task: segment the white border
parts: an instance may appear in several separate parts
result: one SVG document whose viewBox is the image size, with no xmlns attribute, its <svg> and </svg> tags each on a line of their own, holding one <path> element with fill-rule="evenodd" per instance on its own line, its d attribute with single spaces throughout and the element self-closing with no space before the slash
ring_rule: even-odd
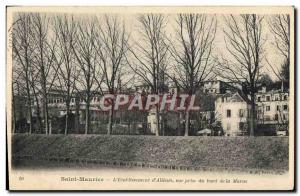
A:
<svg viewBox="0 0 300 196">
<path fill-rule="evenodd" d="M 0 111 L 0 124 L 1 128 L 0 147 L 0 167 L 2 171 L 0 179 L 0 191 L 1 195 L 8 195 L 9 193 L 5 190 L 6 186 L 5 164 L 6 164 L 5 156 L 6 150 L 6 140 L 5 136 L 6 132 L 6 121 L 5 117 L 6 113 L 5 109 L 6 85 L 6 61 L 5 63 L 6 56 L 5 49 L 6 43 L 5 37 L 6 25 L 6 6 L 9 5 L 66 5 L 77 5 L 88 6 L 99 5 L 97 6 L 106 5 L 124 5 L 128 6 L 139 5 L 184 5 L 196 5 L 200 6 L 211 5 L 209 6 L 218 5 L 234 5 L 238 6 L 255 5 L 263 5 L 265 6 L 270 5 L 274 6 L 279 5 L 294 5 L 298 10 L 298 14 L 299 16 L 300 0 L 263 0 L 265 1 L 257 0 L 247 1 L 235 0 L 211 0 L 207 1 L 191 0 L 153 0 L 149 1 L 129 0 L 121 1 L 123 0 L 108 0 L 104 1 L 92 0 L 74 0 L 70 1 L 64 0 L 45 0 L 41 1 L 35 0 L 28 0 L 24 1 L 18 0 L 2 0 L 0 3 L 0 12 L 1 16 L 0 23 L 1 21 L 0 30 L 0 41 L 1 45 L 0 50 L 0 79 L 1 77 L 0 86 Z M 297 87 L 296 92 L 299 92 L 299 80 L 296 85 Z M 300 134 L 297 129 L 294 131 L 299 133 L 297 133 L 297 142 Z M 299 20 L 296 16 L 297 27 L 299 27 Z M 300 118 L 298 114 L 296 122 L 300 122 Z M 296 57 L 299 57 L 299 48 L 296 54 Z M 299 34 L 298 28 L 295 28 L 296 32 Z M 298 76 L 300 72 L 298 67 L 297 72 Z M 297 157 L 299 157 L 299 152 L 297 149 Z M 298 103 L 297 112 L 300 107 Z M 296 42 L 295 47 L 297 48 L 298 44 Z M 46 193 L 46 195 L 50 195 L 52 193 Z M 253 193 L 259 195 L 263 193 Z M 58 195 L 64 195 L 62 192 Z M 86 193 L 82 193 L 77 195 L 82 195 Z M 296 182 L 300 181 L 298 178 Z M 129 193 L 125 195 L 132 195 Z M 24 193 L 27 194 L 33 194 L 31 193 Z M 216 195 L 214 194 L 208 194 L 211 195 Z M 299 96 L 297 100 L 298 102 Z M 299 167 L 299 161 L 298 164 Z"/>
</svg>

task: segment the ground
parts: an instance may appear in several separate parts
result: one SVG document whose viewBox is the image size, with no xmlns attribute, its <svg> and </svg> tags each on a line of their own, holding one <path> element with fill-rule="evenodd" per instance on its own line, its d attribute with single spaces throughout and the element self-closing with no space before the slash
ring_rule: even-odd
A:
<svg viewBox="0 0 300 196">
<path fill-rule="evenodd" d="M 86 167 L 101 166 L 125 167 L 159 168 L 175 170 L 197 170 L 206 171 L 233 170 L 238 171 L 242 170 L 247 171 L 255 170 L 288 171 L 288 137 L 182 137 L 131 136 L 83 135 L 35 135 L 19 134 L 13 136 L 12 144 L 13 166 L 18 168 L 23 167 L 33 168 L 41 166 L 45 168 L 54 168 L 76 166 Z"/>
</svg>

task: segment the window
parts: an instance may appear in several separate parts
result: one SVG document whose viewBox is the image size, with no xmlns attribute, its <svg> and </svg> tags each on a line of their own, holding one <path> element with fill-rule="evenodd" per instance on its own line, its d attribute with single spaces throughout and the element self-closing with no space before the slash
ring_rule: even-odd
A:
<svg viewBox="0 0 300 196">
<path fill-rule="evenodd" d="M 270 96 L 266 96 L 266 101 L 270 101 Z"/>
<path fill-rule="evenodd" d="M 275 114 L 274 119 L 274 120 L 278 120 L 278 114 Z"/>
<path fill-rule="evenodd" d="M 257 97 L 257 101 L 260 102 L 261 101 L 261 97 Z"/>
<path fill-rule="evenodd" d="M 239 109 L 239 117 L 244 117 L 244 113 L 243 109 Z"/>
<path fill-rule="evenodd" d="M 226 116 L 230 118 L 231 116 L 231 110 L 227 110 L 226 112 Z"/>
<path fill-rule="evenodd" d="M 283 110 L 287 110 L 288 108 L 288 106 L 287 105 L 283 105 Z"/>
<path fill-rule="evenodd" d="M 277 106 L 277 111 L 279 111 L 280 110 L 280 106 L 278 104 Z"/>
<path fill-rule="evenodd" d="M 287 120 L 287 115 L 285 114 L 283 114 L 283 120 Z"/>
<path fill-rule="evenodd" d="M 266 111 L 270 111 L 270 106 L 266 106 Z"/>
<path fill-rule="evenodd" d="M 284 100 L 287 100 L 287 95 L 284 95 Z"/>
</svg>

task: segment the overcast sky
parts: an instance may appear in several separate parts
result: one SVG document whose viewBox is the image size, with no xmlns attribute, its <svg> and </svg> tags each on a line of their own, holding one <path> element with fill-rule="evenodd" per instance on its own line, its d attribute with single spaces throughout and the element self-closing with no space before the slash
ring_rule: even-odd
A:
<svg viewBox="0 0 300 196">
<path fill-rule="evenodd" d="M 263 24 L 263 31 L 262 36 L 265 42 L 264 45 L 264 51 L 265 49 L 264 55 L 269 61 L 273 65 L 279 69 L 283 61 L 283 57 L 271 42 L 274 42 L 274 38 L 273 34 L 269 31 L 268 21 L 272 15 L 259 15 L 264 17 Z M 227 28 L 224 19 L 225 15 L 218 14 L 214 15 L 209 14 L 207 18 L 214 17 L 217 19 L 217 27 L 216 36 L 214 42 L 213 56 L 223 56 L 229 59 L 231 58 L 226 48 L 224 38 L 224 34 L 223 30 Z M 119 19 L 125 23 L 126 29 L 128 34 L 130 34 L 130 42 L 132 43 L 141 41 L 138 39 L 140 38 L 138 30 L 139 30 L 140 26 L 137 18 L 139 14 L 133 14 L 128 13 L 124 14 L 117 14 Z M 166 28 L 165 28 L 167 36 L 171 39 L 175 39 L 175 30 L 177 26 L 176 22 L 177 14 L 165 14 L 168 22 Z M 273 79 L 277 79 L 276 77 L 268 67 L 265 61 L 263 59 L 262 64 L 263 68 L 261 73 L 267 73 Z M 88 16 L 98 15 L 101 19 L 101 14 L 87 14 L 79 13 L 73 15 L 79 18 L 91 18 Z"/>
<path fill-rule="evenodd" d="M 263 22 L 263 29 L 262 36 L 264 40 L 264 56 L 268 59 L 270 63 L 279 69 L 284 59 L 283 57 L 273 44 L 274 40 L 274 35 L 270 32 L 268 22 L 272 15 L 260 15 L 264 17 Z M 216 36 L 214 41 L 214 45 L 213 56 L 223 56 L 230 59 L 230 55 L 227 51 L 225 44 L 224 38 L 224 34 L 223 30 L 227 28 L 224 19 L 224 17 L 229 15 L 208 15 L 208 17 L 216 17 L 217 21 L 217 27 Z M 126 25 L 128 30 L 131 34 L 131 38 L 137 42 L 139 37 L 137 31 L 138 33 L 139 24 L 137 20 L 137 15 L 129 15 L 131 16 L 125 15 L 127 16 L 122 17 Z M 166 15 L 168 20 L 168 24 L 166 28 L 166 31 L 172 39 L 176 39 L 175 36 L 175 28 L 177 28 L 176 20 L 177 16 L 176 14 L 171 14 Z M 264 59 L 262 62 L 263 69 L 262 67 L 262 72 L 270 75 L 272 79 L 277 79 L 267 64 Z"/>
</svg>

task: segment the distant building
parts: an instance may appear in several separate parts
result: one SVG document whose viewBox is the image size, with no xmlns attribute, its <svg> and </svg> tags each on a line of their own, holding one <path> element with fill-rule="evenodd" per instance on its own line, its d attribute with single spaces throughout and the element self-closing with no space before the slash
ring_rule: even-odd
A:
<svg viewBox="0 0 300 196">
<path fill-rule="evenodd" d="M 202 91 L 207 94 L 223 94 L 229 92 L 236 92 L 237 90 L 241 90 L 241 88 L 242 88 L 240 84 L 232 82 L 226 82 L 219 80 L 210 80 L 202 82 Z"/>
<path fill-rule="evenodd" d="M 202 84 L 202 88 L 204 93 L 214 94 L 218 94 L 223 93 L 222 91 L 225 87 L 225 83 L 221 81 L 217 80 L 211 80 L 209 81 L 204 81 Z"/>
<path fill-rule="evenodd" d="M 234 93 L 227 93 L 218 97 L 215 102 L 215 118 L 219 121 L 220 121 L 223 128 L 224 134 L 227 136 L 232 136 L 243 135 L 247 134 L 248 130 L 248 123 L 250 119 L 249 117 L 249 113 L 251 106 L 248 99 L 240 94 L 241 93 L 238 92 Z"/>
<path fill-rule="evenodd" d="M 286 90 L 280 89 L 274 90 L 276 89 L 269 89 L 268 91 L 267 87 L 263 86 L 262 87 L 258 92 L 256 95 L 257 112 L 258 122 L 260 124 L 285 124 L 288 122 L 289 118 L 289 92 Z"/>
<path fill-rule="evenodd" d="M 215 122 L 220 123 L 225 135 L 229 136 L 244 135 L 248 133 L 250 117 L 250 100 L 243 95 L 241 84 L 225 82 L 218 80 L 213 81 L 205 81 L 196 93 L 196 103 L 200 108 L 200 110 L 191 114 L 191 127 L 197 131 L 210 127 Z M 289 118 L 289 92 L 287 84 L 274 84 L 267 87 L 262 84 L 256 94 L 256 105 L 255 110 L 257 127 L 261 125 L 265 128 L 275 130 L 282 125 L 287 126 Z M 121 111 L 115 111 L 114 124 L 128 124 L 129 127 L 133 124 L 141 124 L 143 132 L 150 132 L 155 135 L 157 127 L 156 114 L 155 110 L 151 110 L 143 113 L 139 112 Z M 64 97 L 64 92 L 60 90 L 52 90 L 47 97 L 49 119 L 54 120 L 61 119 L 62 123 L 66 113 L 66 105 Z M 107 114 L 100 109 L 100 102 L 102 95 L 100 92 L 94 92 L 90 102 L 90 115 L 91 125 L 93 125 L 95 130 L 99 129 L 96 126 L 105 128 L 107 121 Z M 70 102 L 70 112 L 79 126 L 84 126 L 86 115 L 86 103 L 83 98 L 84 92 L 73 93 Z M 14 121 L 18 122 L 22 120 L 23 124 L 29 123 L 28 118 L 28 104 L 25 97 L 14 95 Z M 159 115 L 160 120 L 159 127 L 178 127 L 174 129 L 184 129 L 181 127 L 184 123 L 184 117 L 183 113 L 175 113 L 167 116 L 173 120 L 178 118 L 178 120 L 172 121 L 172 126 L 168 125 L 160 113 Z M 43 119 L 43 97 L 39 95 L 31 101 L 33 118 L 40 117 Z M 122 90 L 122 93 L 151 93 L 151 88 L 146 85 L 140 85 L 133 89 Z M 178 93 L 179 89 L 178 85 L 169 86 L 167 92 L 171 94 Z M 39 122 L 34 119 L 34 123 Z M 38 111 L 40 112 L 38 117 Z"/>
<path fill-rule="evenodd" d="M 242 135 L 246 134 L 249 126 L 250 116 L 250 110 L 251 106 L 248 98 L 242 95 L 242 93 L 237 92 L 235 93 L 226 93 L 218 96 L 215 103 L 215 118 L 220 121 L 224 131 L 225 135 L 229 136 Z M 289 109 L 288 105 L 289 99 L 289 93 L 287 89 L 285 91 L 283 88 L 277 89 L 268 88 L 263 85 L 256 94 L 256 106 L 255 110 L 256 116 L 256 124 L 259 125 L 271 126 L 270 128 L 275 127 L 271 125 L 284 125 L 288 123 L 289 117 Z"/>
</svg>

